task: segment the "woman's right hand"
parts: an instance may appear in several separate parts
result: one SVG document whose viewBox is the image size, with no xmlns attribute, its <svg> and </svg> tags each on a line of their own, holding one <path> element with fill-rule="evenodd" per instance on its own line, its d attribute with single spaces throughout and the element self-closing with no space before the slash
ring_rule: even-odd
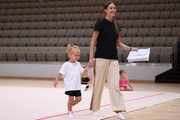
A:
<svg viewBox="0 0 180 120">
<path fill-rule="evenodd" d="M 88 64 L 89 68 L 95 67 L 94 66 L 94 58 L 90 58 L 92 59 L 89 59 L 89 63 Z"/>
</svg>

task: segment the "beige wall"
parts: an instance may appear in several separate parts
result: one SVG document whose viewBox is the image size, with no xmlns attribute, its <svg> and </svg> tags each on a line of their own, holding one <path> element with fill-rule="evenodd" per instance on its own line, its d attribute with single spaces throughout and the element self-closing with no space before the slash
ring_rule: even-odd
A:
<svg viewBox="0 0 180 120">
<path fill-rule="evenodd" d="M 0 65 L 0 75 L 1 77 L 5 76 L 16 77 L 30 77 L 55 78 L 58 72 L 61 67 L 62 63 L 58 62 L 13 62 L 1 62 Z M 120 69 L 125 69 L 127 72 L 128 78 L 131 80 L 151 80 L 151 81 L 155 80 L 155 76 L 168 70 L 172 68 L 172 65 L 170 64 L 159 64 L 141 63 L 136 63 L 138 64 L 133 63 L 129 63 L 125 64 L 126 63 L 120 63 Z M 91 68 L 88 72 L 91 74 L 92 74 L 92 70 Z M 84 65 L 87 63 L 82 63 L 80 64 Z"/>
</svg>

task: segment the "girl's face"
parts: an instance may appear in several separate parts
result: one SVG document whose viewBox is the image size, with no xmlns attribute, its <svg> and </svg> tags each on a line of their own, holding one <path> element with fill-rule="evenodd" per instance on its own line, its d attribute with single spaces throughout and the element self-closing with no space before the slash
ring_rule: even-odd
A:
<svg viewBox="0 0 180 120">
<path fill-rule="evenodd" d="M 121 72 L 121 77 L 126 77 L 126 73 L 125 70 L 122 74 Z"/>
<path fill-rule="evenodd" d="M 109 4 L 109 5 L 106 10 L 105 8 L 104 10 L 107 16 L 114 17 L 116 13 L 116 6 L 113 4 Z"/>
<path fill-rule="evenodd" d="M 70 60 L 70 62 L 75 62 L 79 60 L 80 58 L 80 51 L 77 49 L 73 49 L 71 53 L 69 54 Z"/>
</svg>

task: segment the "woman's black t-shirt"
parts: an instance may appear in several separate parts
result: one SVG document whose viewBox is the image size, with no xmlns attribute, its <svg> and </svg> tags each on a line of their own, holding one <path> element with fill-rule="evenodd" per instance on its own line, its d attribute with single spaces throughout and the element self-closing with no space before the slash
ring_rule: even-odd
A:
<svg viewBox="0 0 180 120">
<path fill-rule="evenodd" d="M 114 23 L 109 21 L 108 20 L 104 18 L 105 19 L 99 20 L 97 21 L 94 27 L 94 32 L 95 30 L 99 31 L 99 34 L 97 38 L 96 49 L 95 54 L 95 58 L 102 58 L 109 59 L 113 59 L 117 60 L 118 59 L 117 50 L 116 42 L 117 40 L 117 35 L 115 29 Z M 119 28 L 119 25 L 118 26 Z M 119 29 L 120 31 L 120 28 Z"/>
</svg>

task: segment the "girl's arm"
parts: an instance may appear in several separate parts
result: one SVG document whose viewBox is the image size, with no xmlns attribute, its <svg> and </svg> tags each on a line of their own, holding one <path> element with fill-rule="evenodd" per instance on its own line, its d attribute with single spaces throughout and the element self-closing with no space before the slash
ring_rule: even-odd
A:
<svg viewBox="0 0 180 120">
<path fill-rule="evenodd" d="M 62 74 L 58 73 L 58 75 L 57 75 L 55 80 L 54 82 L 54 86 L 55 88 L 58 84 L 58 81 Z"/>
<path fill-rule="evenodd" d="M 131 47 L 130 47 L 126 45 L 121 42 L 121 38 L 120 36 L 117 40 L 116 45 L 120 48 L 127 51 L 137 51 L 138 49 L 139 48 Z"/>
<path fill-rule="evenodd" d="M 90 48 L 89 61 L 89 67 L 93 67 L 94 65 L 94 49 L 97 38 L 99 34 L 99 31 L 95 30 L 93 33 L 92 39 L 90 44 Z"/>
<path fill-rule="evenodd" d="M 133 88 L 130 83 L 128 79 L 127 82 L 127 83 L 129 87 L 133 89 Z"/>
<path fill-rule="evenodd" d="M 83 74 L 87 74 L 87 72 L 89 68 L 89 63 L 84 69 Z"/>
</svg>

